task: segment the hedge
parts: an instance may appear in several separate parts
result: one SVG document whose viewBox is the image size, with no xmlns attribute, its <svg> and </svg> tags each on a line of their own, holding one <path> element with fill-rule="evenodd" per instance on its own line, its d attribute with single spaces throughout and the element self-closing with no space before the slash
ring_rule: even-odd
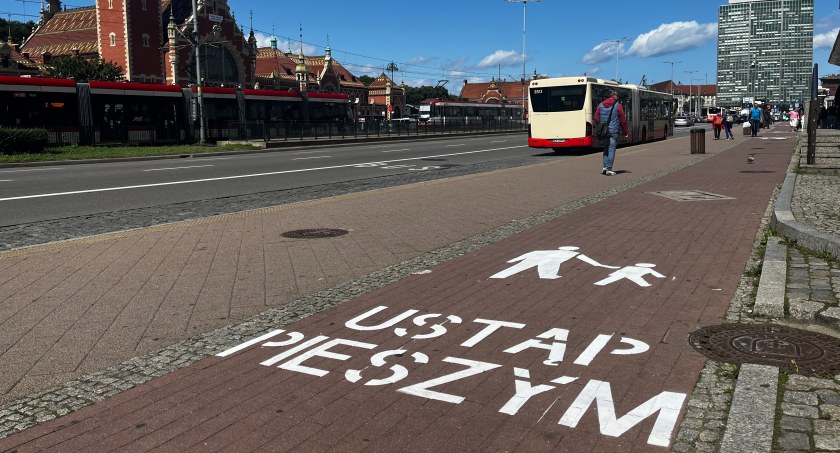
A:
<svg viewBox="0 0 840 453">
<path fill-rule="evenodd" d="M 42 129 L 8 128 L 4 128 L 0 127 L 0 153 L 5 154 L 39 153 L 43 152 L 48 142 L 47 131 Z"/>
</svg>

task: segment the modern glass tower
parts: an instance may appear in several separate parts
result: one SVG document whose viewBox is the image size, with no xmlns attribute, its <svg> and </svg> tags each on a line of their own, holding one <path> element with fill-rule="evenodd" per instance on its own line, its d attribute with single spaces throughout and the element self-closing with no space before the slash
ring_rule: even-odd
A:
<svg viewBox="0 0 840 453">
<path fill-rule="evenodd" d="M 719 8 L 717 75 L 717 102 L 719 106 L 733 107 L 742 104 L 746 98 L 766 100 L 773 104 L 785 104 L 799 101 L 809 97 L 813 58 L 814 0 L 729 0 L 729 4 Z"/>
</svg>

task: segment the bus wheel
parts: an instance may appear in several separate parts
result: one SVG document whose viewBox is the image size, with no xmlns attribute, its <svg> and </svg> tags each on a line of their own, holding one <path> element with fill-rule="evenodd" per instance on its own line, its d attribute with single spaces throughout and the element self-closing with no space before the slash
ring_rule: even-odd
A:
<svg viewBox="0 0 840 453">
<path fill-rule="evenodd" d="M 648 139 L 646 128 L 643 127 L 641 135 L 641 141 L 645 142 L 649 140 Z"/>
</svg>

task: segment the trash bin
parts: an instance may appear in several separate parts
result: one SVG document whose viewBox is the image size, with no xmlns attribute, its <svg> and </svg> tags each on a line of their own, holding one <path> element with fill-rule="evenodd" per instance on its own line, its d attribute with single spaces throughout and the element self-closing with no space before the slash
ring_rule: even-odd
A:
<svg viewBox="0 0 840 453">
<path fill-rule="evenodd" d="M 690 132 L 691 150 L 691 154 L 705 154 L 705 129 L 697 127 L 695 128 L 691 128 Z"/>
<path fill-rule="evenodd" d="M 751 136 L 752 134 L 752 127 L 750 122 L 746 120 L 743 124 L 743 135 L 746 136 Z"/>
</svg>

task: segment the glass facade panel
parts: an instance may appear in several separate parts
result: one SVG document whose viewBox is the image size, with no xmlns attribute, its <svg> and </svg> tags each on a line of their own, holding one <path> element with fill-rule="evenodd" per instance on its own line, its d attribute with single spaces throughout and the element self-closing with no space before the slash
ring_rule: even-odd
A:
<svg viewBox="0 0 840 453">
<path fill-rule="evenodd" d="M 720 7 L 719 14 L 717 73 L 718 94 L 717 103 L 721 106 L 739 106 L 745 97 L 767 100 L 772 103 L 792 103 L 809 97 L 813 55 L 814 0 L 756 0 L 735 2 Z"/>
</svg>

